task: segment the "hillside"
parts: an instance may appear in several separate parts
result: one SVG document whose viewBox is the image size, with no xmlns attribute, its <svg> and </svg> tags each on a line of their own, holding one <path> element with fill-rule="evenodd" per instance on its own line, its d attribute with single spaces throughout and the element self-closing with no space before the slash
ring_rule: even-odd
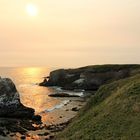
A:
<svg viewBox="0 0 140 140">
<path fill-rule="evenodd" d="M 137 75 L 108 84 L 101 86 L 94 96 L 93 96 L 84 108 L 80 111 L 78 117 L 74 118 L 72 122 L 64 131 L 57 135 L 57 139 L 60 140 L 114 140 L 139 140 L 140 138 L 140 74 L 137 74 Z"/>
</svg>

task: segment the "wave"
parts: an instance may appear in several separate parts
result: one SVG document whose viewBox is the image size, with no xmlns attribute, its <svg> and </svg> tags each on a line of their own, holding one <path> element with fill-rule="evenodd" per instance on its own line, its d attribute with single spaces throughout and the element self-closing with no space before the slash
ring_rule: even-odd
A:
<svg viewBox="0 0 140 140">
<path fill-rule="evenodd" d="M 62 103 L 58 104 L 53 107 L 49 109 L 47 109 L 39 113 L 40 115 L 44 113 L 51 112 L 56 109 L 62 108 L 64 106 L 70 102 L 70 100 L 64 100 Z"/>
</svg>

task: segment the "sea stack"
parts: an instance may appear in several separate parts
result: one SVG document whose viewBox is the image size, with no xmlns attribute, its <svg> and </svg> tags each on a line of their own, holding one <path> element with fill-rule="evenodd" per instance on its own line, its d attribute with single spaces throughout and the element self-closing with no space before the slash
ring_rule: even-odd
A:
<svg viewBox="0 0 140 140">
<path fill-rule="evenodd" d="M 7 78 L 0 78 L 0 117 L 4 117 L 21 118 L 32 118 L 34 115 L 34 109 L 26 107 L 20 102 L 20 99 L 19 94 L 14 84 L 11 79 Z"/>
</svg>

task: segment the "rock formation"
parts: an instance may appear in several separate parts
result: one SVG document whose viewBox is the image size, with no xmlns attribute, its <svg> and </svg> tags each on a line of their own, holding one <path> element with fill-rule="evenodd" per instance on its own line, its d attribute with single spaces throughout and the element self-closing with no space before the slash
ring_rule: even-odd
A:
<svg viewBox="0 0 140 140">
<path fill-rule="evenodd" d="M 2 136 L 6 136 L 11 133 L 16 133 L 18 132 L 25 135 L 27 131 L 32 130 L 36 130 L 37 128 L 32 125 L 33 123 L 36 124 L 40 124 L 41 122 L 41 116 L 37 115 L 34 115 L 34 109 L 26 107 L 20 102 L 20 99 L 19 94 L 13 82 L 8 78 L 0 78 L 0 135 Z M 0 139 L 4 139 L 3 137 Z M 10 135 L 11 137 L 13 136 L 11 135 Z"/>
<path fill-rule="evenodd" d="M 26 107 L 22 104 L 21 104 L 19 96 L 19 93 L 18 93 L 16 88 L 13 82 L 8 78 L 0 78 L 0 117 L 5 117 L 22 118 L 32 118 L 34 115 L 34 109 Z"/>
<path fill-rule="evenodd" d="M 132 70 L 140 67 L 139 65 L 98 65 L 96 66 L 90 66 L 74 69 L 59 69 L 51 72 L 48 81 L 44 80 L 43 82 L 38 85 L 43 86 L 60 86 L 64 89 L 68 89 L 70 90 L 77 89 L 92 90 L 96 90 L 102 85 L 117 80 L 130 76 Z"/>
</svg>

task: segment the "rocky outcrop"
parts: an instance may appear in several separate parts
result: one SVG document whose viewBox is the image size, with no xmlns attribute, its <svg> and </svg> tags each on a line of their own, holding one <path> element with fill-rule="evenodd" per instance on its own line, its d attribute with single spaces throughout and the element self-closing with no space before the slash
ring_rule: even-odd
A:
<svg viewBox="0 0 140 140">
<path fill-rule="evenodd" d="M 45 77 L 43 82 L 38 85 L 43 86 L 60 86 L 64 87 L 62 86 L 69 84 L 78 79 L 80 75 L 78 74 L 80 73 L 75 73 L 71 72 L 73 73 L 69 72 L 72 70 L 57 69 L 59 70 L 57 70 L 50 72 L 49 80 L 48 81 Z"/>
<path fill-rule="evenodd" d="M 65 93 L 53 93 L 55 94 L 50 94 L 47 96 L 54 97 L 81 97 L 77 95 L 72 95 Z"/>
<path fill-rule="evenodd" d="M 6 136 L 11 133 L 15 133 L 16 134 L 17 132 L 21 134 L 25 134 L 30 130 L 37 130 L 38 128 L 33 126 L 32 124 L 40 124 L 41 122 L 41 116 L 37 115 L 34 115 L 34 109 L 26 107 L 20 102 L 20 99 L 19 94 L 13 82 L 8 78 L 0 78 L 0 135 L 5 136 Z M 12 137 L 13 135 L 14 134 L 10 135 Z M 3 139 L 2 137 L 1 139 Z"/>
<path fill-rule="evenodd" d="M 13 82 L 8 78 L 0 78 L 0 117 L 5 117 L 22 118 L 32 118 L 34 115 L 34 109 L 26 107 L 22 104 L 21 104 L 19 96 L 19 93 L 18 93 L 16 88 Z"/>
<path fill-rule="evenodd" d="M 136 69 L 140 69 L 140 65 L 98 65 L 96 66 L 90 66 L 74 69 L 61 69 L 53 71 L 50 73 L 49 80 L 47 80 L 45 79 L 41 84 L 40 82 L 40 86 L 60 86 L 64 88 L 62 89 L 67 89 L 71 90 L 76 89 L 93 90 L 97 90 L 101 85 L 117 80 L 131 76 L 131 72 Z"/>
</svg>

